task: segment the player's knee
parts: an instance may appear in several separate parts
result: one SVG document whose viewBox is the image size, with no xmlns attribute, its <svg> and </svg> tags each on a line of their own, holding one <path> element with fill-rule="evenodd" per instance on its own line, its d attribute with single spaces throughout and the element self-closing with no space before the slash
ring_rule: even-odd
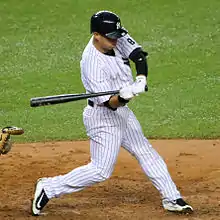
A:
<svg viewBox="0 0 220 220">
<path fill-rule="evenodd" d="M 97 182 L 102 182 L 110 178 L 111 174 L 111 172 L 109 173 L 110 172 L 106 172 L 103 170 L 97 170 L 96 173 L 96 178 Z"/>
<path fill-rule="evenodd" d="M 111 174 L 113 173 L 111 172 L 110 172 L 104 169 L 97 169 L 96 172 L 96 177 L 98 181 L 98 182 L 102 182 L 110 178 Z"/>
<path fill-rule="evenodd" d="M 98 167 L 92 163 L 89 164 L 90 169 L 92 169 L 94 173 L 94 174 L 93 178 L 95 182 L 102 182 L 110 178 L 113 171 L 113 167 L 109 168 L 111 167 L 105 167 L 107 168 L 101 167 L 103 168 Z"/>
</svg>

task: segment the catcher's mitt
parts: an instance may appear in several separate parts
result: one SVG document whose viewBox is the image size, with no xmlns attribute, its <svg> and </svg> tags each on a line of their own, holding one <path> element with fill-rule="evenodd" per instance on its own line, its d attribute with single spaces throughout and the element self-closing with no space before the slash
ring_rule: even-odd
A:
<svg viewBox="0 0 220 220">
<path fill-rule="evenodd" d="M 6 154 L 11 150 L 12 144 L 11 140 L 10 139 L 10 135 L 20 135 L 24 133 L 24 130 L 21 128 L 10 126 L 6 127 L 4 127 L 0 132 L 0 155 L 2 154 Z"/>
</svg>

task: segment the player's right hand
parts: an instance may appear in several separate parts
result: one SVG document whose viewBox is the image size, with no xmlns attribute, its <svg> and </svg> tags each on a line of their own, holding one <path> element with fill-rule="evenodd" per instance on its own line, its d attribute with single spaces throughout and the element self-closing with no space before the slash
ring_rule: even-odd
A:
<svg viewBox="0 0 220 220">
<path fill-rule="evenodd" d="M 124 99 L 127 100 L 129 100 L 133 98 L 134 96 L 133 92 L 133 88 L 132 85 L 129 85 L 123 88 L 119 91 L 119 96 Z"/>
</svg>

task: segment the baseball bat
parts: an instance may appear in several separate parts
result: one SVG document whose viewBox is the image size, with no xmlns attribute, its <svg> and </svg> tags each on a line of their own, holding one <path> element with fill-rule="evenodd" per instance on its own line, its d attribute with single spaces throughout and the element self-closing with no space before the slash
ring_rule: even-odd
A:
<svg viewBox="0 0 220 220">
<path fill-rule="evenodd" d="M 30 106 L 33 107 L 37 107 L 41 106 L 58 104 L 63 103 L 85 99 L 95 97 L 109 95 L 114 95 L 119 93 L 119 90 L 114 90 L 116 91 L 110 91 L 93 93 L 89 93 L 73 94 L 65 94 L 50 96 L 39 97 L 31 98 L 30 101 Z"/>
</svg>

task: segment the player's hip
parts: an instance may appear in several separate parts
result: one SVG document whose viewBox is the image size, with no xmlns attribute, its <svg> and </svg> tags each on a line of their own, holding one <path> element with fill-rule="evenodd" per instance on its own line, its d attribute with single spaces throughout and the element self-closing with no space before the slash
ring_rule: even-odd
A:
<svg viewBox="0 0 220 220">
<path fill-rule="evenodd" d="M 121 107 L 120 107 L 115 111 L 112 110 L 107 107 L 103 106 L 97 106 L 93 107 L 88 105 L 84 108 L 83 115 L 83 121 L 85 126 L 88 127 L 98 128 L 99 127 L 106 127 L 111 126 L 118 127 L 120 128 L 125 126 L 127 122 L 127 120 L 131 111 L 127 106 Z"/>
</svg>

